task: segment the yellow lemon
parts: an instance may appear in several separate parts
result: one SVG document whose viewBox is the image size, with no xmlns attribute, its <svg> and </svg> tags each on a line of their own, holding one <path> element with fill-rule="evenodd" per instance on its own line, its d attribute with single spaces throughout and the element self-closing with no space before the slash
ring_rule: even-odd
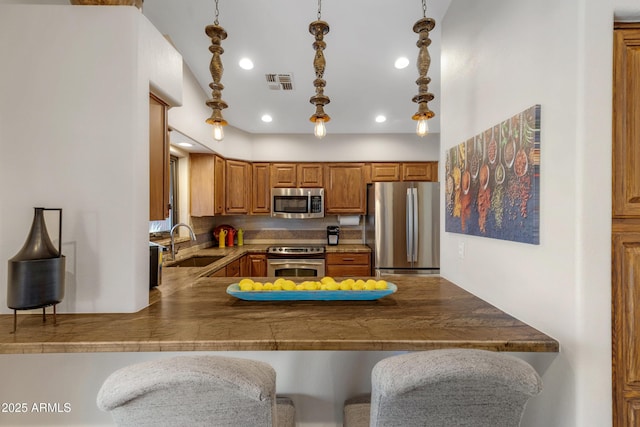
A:
<svg viewBox="0 0 640 427">
<path fill-rule="evenodd" d="M 384 280 L 377 280 L 375 288 L 378 290 L 383 290 L 387 289 L 387 282 Z"/>
<path fill-rule="evenodd" d="M 349 279 L 345 279 L 340 283 L 345 283 L 351 286 L 355 283 L 355 280 L 351 278 L 347 278 Z"/>
<path fill-rule="evenodd" d="M 281 285 L 283 290 L 292 291 L 290 290 L 295 290 L 296 285 L 295 284 L 293 281 L 289 280 L 285 280 Z"/>
<path fill-rule="evenodd" d="M 255 291 L 259 291 L 263 290 L 263 283 L 259 282 L 254 282 L 253 285 L 253 290 Z"/>
<path fill-rule="evenodd" d="M 365 284 L 364 289 L 369 290 L 375 290 L 376 288 L 376 280 L 372 279 L 370 279 L 365 282 Z"/>
<path fill-rule="evenodd" d="M 352 289 L 352 285 L 351 283 L 346 281 L 342 281 L 339 286 L 340 288 L 340 290 L 347 291 Z"/>
<path fill-rule="evenodd" d="M 246 283 L 239 284 L 239 287 L 241 291 L 249 291 L 253 290 L 253 283 L 248 283 L 244 282 Z"/>
<path fill-rule="evenodd" d="M 295 290 L 298 291 L 304 290 L 304 285 L 302 284 L 298 284 L 296 285 L 295 286 Z"/>
<path fill-rule="evenodd" d="M 277 278 L 274 282 L 273 281 L 274 285 L 278 285 L 282 286 L 282 285 L 286 280 L 284 278 L 280 277 L 281 278 Z"/>
<path fill-rule="evenodd" d="M 326 286 L 327 290 L 331 290 L 334 291 L 339 289 L 340 287 L 340 286 L 337 282 L 333 281 L 335 282 L 328 283 Z"/>
<path fill-rule="evenodd" d="M 321 284 L 319 289 L 322 290 L 327 290 L 327 284 L 325 283 L 323 283 Z"/>
<path fill-rule="evenodd" d="M 334 278 L 329 276 L 325 276 L 319 281 L 322 283 L 327 283 L 334 282 L 335 280 Z"/>
<path fill-rule="evenodd" d="M 362 280 L 357 280 L 352 286 L 352 290 L 363 290 L 365 285 L 365 282 Z"/>
<path fill-rule="evenodd" d="M 274 283 L 273 285 L 273 289 L 271 290 L 277 291 L 281 291 L 282 289 L 282 285 L 279 283 Z"/>
<path fill-rule="evenodd" d="M 273 283 L 269 282 L 265 282 L 263 286 L 263 290 L 273 290 Z"/>
<path fill-rule="evenodd" d="M 244 278 L 239 281 L 239 287 L 242 288 L 243 284 L 246 284 L 253 285 L 254 281 L 252 279 L 246 278 Z"/>
<path fill-rule="evenodd" d="M 307 290 L 317 290 L 318 288 L 318 286 L 316 282 L 310 281 L 308 281 L 304 283 L 304 289 Z"/>
</svg>

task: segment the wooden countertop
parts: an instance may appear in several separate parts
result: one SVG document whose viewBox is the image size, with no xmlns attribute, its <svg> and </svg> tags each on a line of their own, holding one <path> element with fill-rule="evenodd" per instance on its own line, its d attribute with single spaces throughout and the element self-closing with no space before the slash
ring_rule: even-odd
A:
<svg viewBox="0 0 640 427">
<path fill-rule="evenodd" d="M 51 314 L 47 314 L 47 323 L 42 324 L 42 315 L 19 314 L 17 332 L 13 335 L 13 315 L 0 315 L 0 354 L 27 353 L 106 352 L 307 350 L 423 350 L 450 347 L 461 347 L 524 352 L 558 352 L 560 347 L 556 340 L 514 318 L 448 281 L 436 276 L 394 276 L 387 279 L 397 284 L 398 292 L 376 301 L 346 301 L 252 302 L 239 300 L 227 294 L 225 289 L 234 279 L 228 278 L 200 277 L 202 268 L 170 268 L 165 271 L 159 299 L 147 308 L 132 314 L 57 314 L 57 324 L 53 326 Z"/>
</svg>

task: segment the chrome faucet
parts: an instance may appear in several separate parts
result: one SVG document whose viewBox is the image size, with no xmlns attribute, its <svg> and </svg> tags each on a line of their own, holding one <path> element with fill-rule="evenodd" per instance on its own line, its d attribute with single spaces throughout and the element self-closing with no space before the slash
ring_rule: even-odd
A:
<svg viewBox="0 0 640 427">
<path fill-rule="evenodd" d="M 176 260 L 176 254 L 174 240 L 174 230 L 181 226 L 187 227 L 190 233 L 190 237 L 192 241 L 196 241 L 196 238 L 194 233 L 192 229 L 188 224 L 182 223 L 178 223 L 172 227 L 170 232 L 171 242 L 171 248 L 172 260 Z"/>
</svg>

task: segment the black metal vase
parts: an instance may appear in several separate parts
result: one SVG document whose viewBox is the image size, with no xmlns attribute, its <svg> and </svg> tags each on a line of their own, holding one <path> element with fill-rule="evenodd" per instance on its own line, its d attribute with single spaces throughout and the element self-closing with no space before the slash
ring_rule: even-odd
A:
<svg viewBox="0 0 640 427">
<path fill-rule="evenodd" d="M 12 258 L 8 262 L 7 306 L 14 311 L 14 333 L 16 328 L 16 310 L 25 310 L 39 308 L 43 308 L 43 321 L 45 307 L 53 305 L 54 309 L 54 324 L 55 322 L 55 305 L 61 302 L 64 296 L 65 268 L 65 258 L 61 252 L 62 209 L 52 209 L 36 207 L 32 226 L 26 241 L 21 250 Z M 59 211 L 59 246 L 57 250 L 49 238 L 44 218 L 44 210 L 54 210 Z"/>
</svg>

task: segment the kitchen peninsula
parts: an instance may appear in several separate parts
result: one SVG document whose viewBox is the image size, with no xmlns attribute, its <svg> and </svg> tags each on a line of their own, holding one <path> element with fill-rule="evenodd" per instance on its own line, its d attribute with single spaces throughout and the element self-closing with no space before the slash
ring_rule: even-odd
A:
<svg viewBox="0 0 640 427">
<path fill-rule="evenodd" d="M 135 313 L 89 314 L 58 314 L 56 326 L 49 314 L 44 324 L 41 315 L 19 315 L 17 332 L 13 335 L 13 315 L 0 315 L 0 354 L 33 353 L 147 352 L 168 351 L 248 351 L 271 350 L 384 350 L 405 351 L 457 347 L 520 352 L 559 352 L 559 344 L 556 340 L 507 314 L 443 278 L 436 276 L 390 276 L 386 279 L 397 285 L 398 291 L 377 301 L 299 301 L 255 302 L 240 300 L 226 293 L 226 288 L 235 278 L 208 277 L 206 268 L 164 268 L 161 289 L 148 307 Z M 231 259 L 253 249 L 246 247 L 229 250 Z"/>
</svg>

